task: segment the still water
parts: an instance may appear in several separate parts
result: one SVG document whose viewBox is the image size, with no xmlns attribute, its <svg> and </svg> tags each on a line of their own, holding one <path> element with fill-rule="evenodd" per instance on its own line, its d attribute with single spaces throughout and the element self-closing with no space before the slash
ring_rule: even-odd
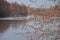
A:
<svg viewBox="0 0 60 40">
<path fill-rule="evenodd" d="M 41 22 L 40 20 L 37 21 L 36 20 L 31 20 L 31 21 L 22 20 L 22 21 L 8 21 L 8 20 L 6 21 L 6 20 L 5 21 L 3 20 L 3 21 L 0 20 L 0 40 L 60 40 L 60 31 L 59 31 L 60 29 L 59 28 L 60 28 L 59 24 L 60 25 L 60 19 L 56 20 L 52 18 L 53 20 L 51 20 L 53 23 L 48 23 L 47 22 L 45 24 L 43 24 L 43 26 L 40 26 Z M 57 31 L 58 28 L 58 31 Z M 58 27 L 59 26 L 59 28 Z M 55 21 L 54 20 L 55 20 Z M 58 26 L 57 25 L 58 25 Z"/>
<path fill-rule="evenodd" d="M 27 40 L 25 37 L 24 32 L 25 32 L 23 28 L 24 28 L 25 21 L 0 21 L 0 40 Z M 26 37 L 27 37 L 27 36 L 26 35 Z"/>
</svg>

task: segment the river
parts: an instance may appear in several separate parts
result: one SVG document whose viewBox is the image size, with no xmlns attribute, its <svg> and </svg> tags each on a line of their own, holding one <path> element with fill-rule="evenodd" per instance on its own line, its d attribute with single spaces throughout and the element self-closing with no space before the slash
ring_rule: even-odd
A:
<svg viewBox="0 0 60 40">
<path fill-rule="evenodd" d="M 40 21 L 32 20 L 31 21 L 29 20 L 29 21 L 26 21 L 26 20 L 19 20 L 18 22 L 17 20 L 11 20 L 10 22 L 9 20 L 0 20 L 0 40 L 60 40 L 60 31 L 59 31 L 60 29 L 59 28 L 60 28 L 60 19 L 58 19 L 57 20 L 52 18 L 53 20 L 52 21 L 53 23 L 48 23 L 47 22 L 45 24 L 43 24 L 43 26 L 40 25 L 41 23 Z M 59 25 L 59 27 L 57 25 Z M 38 19 L 38 20 L 40 20 Z M 59 30 L 58 29 L 59 29 Z"/>
</svg>

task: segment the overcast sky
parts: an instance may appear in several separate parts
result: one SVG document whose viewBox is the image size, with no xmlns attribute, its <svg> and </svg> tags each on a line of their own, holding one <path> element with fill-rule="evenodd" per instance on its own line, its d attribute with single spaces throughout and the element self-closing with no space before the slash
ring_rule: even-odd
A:
<svg viewBox="0 0 60 40">
<path fill-rule="evenodd" d="M 52 1 L 44 0 L 39 0 L 35 3 L 33 3 L 28 0 L 6 0 L 11 3 L 12 2 L 16 2 L 20 4 L 23 3 L 26 5 L 29 5 L 33 7 L 39 7 L 43 6 L 47 8 L 51 7 L 49 6 L 54 6 L 56 4 Z"/>
</svg>

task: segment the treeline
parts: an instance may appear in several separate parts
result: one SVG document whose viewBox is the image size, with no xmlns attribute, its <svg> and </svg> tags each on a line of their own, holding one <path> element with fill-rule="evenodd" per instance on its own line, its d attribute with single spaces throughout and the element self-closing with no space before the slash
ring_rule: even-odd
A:
<svg viewBox="0 0 60 40">
<path fill-rule="evenodd" d="M 0 1 L 0 17 L 15 17 L 19 16 L 17 17 L 23 16 L 32 15 L 39 16 L 37 15 L 42 16 L 60 16 L 60 4 L 59 2 L 56 6 L 55 4 L 55 7 L 47 8 L 34 8 L 20 4 L 16 3 L 17 2 L 13 3 L 8 3 L 7 1 L 1 0 Z"/>
<path fill-rule="evenodd" d="M 13 17 L 20 16 L 27 16 L 28 15 L 27 11 L 27 7 L 24 5 L 20 5 L 16 3 L 8 3 L 7 1 L 1 0 L 0 1 L 0 17 L 11 17 L 15 16 Z"/>
<path fill-rule="evenodd" d="M 25 5 L 21 5 L 16 3 L 11 3 L 10 6 L 11 13 L 10 16 L 27 16 L 28 15 L 28 11 L 26 6 Z"/>
<path fill-rule="evenodd" d="M 0 0 L 0 17 L 5 17 L 9 16 L 10 12 L 10 4 L 7 2 L 3 0 Z"/>
<path fill-rule="evenodd" d="M 60 17 L 60 4 L 55 5 L 54 7 L 46 8 L 27 8 L 29 9 L 28 12 L 30 15 L 41 16 L 47 16 L 52 17 L 53 16 Z"/>
</svg>

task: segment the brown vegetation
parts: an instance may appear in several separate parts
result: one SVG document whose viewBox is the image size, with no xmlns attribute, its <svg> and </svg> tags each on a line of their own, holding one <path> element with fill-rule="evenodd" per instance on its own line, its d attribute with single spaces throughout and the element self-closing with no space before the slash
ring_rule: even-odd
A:
<svg viewBox="0 0 60 40">
<path fill-rule="evenodd" d="M 24 16 L 31 15 L 35 15 L 35 17 L 38 16 L 43 16 L 48 18 L 49 17 L 56 16 L 60 16 L 59 12 L 60 14 L 60 5 L 57 4 L 55 7 L 47 8 L 34 8 L 26 7 L 25 5 L 21 5 L 17 3 L 9 3 L 3 0 L 0 0 L 0 17 L 6 17 L 11 16 L 11 17 Z"/>
<path fill-rule="evenodd" d="M 12 3 L 10 4 L 11 16 L 27 16 L 28 12 L 27 14 L 27 7 L 24 5 L 20 5 L 16 3 Z"/>
<path fill-rule="evenodd" d="M 9 3 L 3 0 L 0 0 L 0 17 L 6 17 L 15 16 L 13 17 L 20 16 L 27 16 L 28 15 L 27 11 L 27 7 L 24 5 L 20 5 L 16 3 Z"/>
</svg>

